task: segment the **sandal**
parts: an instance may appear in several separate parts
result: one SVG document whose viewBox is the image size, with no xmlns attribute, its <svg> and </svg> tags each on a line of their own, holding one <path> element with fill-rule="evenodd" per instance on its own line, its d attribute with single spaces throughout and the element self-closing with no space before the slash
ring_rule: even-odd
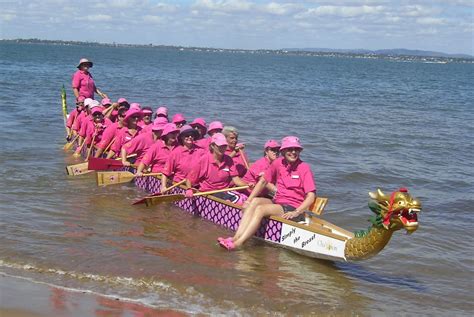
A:
<svg viewBox="0 0 474 317">
<path fill-rule="evenodd" d="M 231 240 L 221 240 L 223 241 L 219 242 L 219 245 L 224 248 L 228 250 L 229 251 L 231 251 L 235 249 L 236 248 L 234 242 Z"/>
</svg>

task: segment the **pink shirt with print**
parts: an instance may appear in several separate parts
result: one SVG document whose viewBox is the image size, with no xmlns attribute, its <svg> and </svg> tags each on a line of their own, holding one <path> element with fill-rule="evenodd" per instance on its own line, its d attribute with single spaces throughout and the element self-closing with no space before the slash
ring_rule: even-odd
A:
<svg viewBox="0 0 474 317">
<path fill-rule="evenodd" d="M 310 166 L 306 163 L 299 160 L 290 166 L 282 156 L 272 163 L 266 171 L 264 176 L 266 181 L 275 184 L 277 188 L 277 192 L 274 198 L 275 204 L 288 205 L 297 208 L 302 203 L 309 192 L 316 192 L 316 186 Z"/>
</svg>

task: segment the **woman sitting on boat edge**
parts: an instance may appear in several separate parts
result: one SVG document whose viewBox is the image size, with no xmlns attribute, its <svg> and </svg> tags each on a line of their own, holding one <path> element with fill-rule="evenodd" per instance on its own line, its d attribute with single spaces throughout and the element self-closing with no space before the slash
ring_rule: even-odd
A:
<svg viewBox="0 0 474 317">
<path fill-rule="evenodd" d="M 199 185 L 199 191 L 203 192 L 227 188 L 231 187 L 232 183 L 238 186 L 249 186 L 253 188 L 254 184 L 244 182 L 238 175 L 238 172 L 232 158 L 225 154 L 228 144 L 225 136 L 221 133 L 214 133 L 211 139 L 211 143 L 209 147 L 209 151 L 204 151 L 198 163 L 193 167 L 188 175 L 187 182 L 187 187 L 191 189 L 186 190 L 186 197 L 190 198 L 193 196 L 192 185 Z M 232 192 L 216 193 L 216 197 L 236 203 L 242 200 L 242 196 L 237 193 Z"/>
<path fill-rule="evenodd" d="M 161 183 L 161 193 L 166 190 L 169 180 L 176 182 L 181 181 L 187 177 L 192 168 L 199 160 L 203 153 L 203 149 L 195 145 L 195 141 L 199 136 L 199 132 L 191 127 L 190 125 L 184 125 L 180 130 L 178 137 L 179 146 L 173 149 L 170 154 L 162 172 Z"/>
<path fill-rule="evenodd" d="M 306 163 L 300 160 L 300 153 L 303 149 L 298 138 L 293 136 L 289 136 L 282 139 L 280 151 L 281 150 L 283 156 L 272 163 L 255 187 L 248 199 L 244 204 L 243 215 L 237 231 L 234 236 L 225 239 L 220 237 L 217 239 L 220 245 L 228 250 L 232 250 L 241 246 L 246 241 L 254 235 L 260 225 L 263 218 L 270 216 L 280 216 L 285 219 L 290 219 L 296 221 L 304 220 L 304 211 L 308 209 L 314 201 L 316 197 L 316 187 L 310 166 Z M 268 181 L 276 185 L 277 191 L 273 200 L 257 197 L 265 186 Z"/>
</svg>

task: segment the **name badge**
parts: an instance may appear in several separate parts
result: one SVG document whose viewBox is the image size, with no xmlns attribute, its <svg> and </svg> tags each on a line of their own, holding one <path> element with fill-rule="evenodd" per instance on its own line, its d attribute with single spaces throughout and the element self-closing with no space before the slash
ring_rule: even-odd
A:
<svg viewBox="0 0 474 317">
<path fill-rule="evenodd" d="M 231 170 L 228 168 L 224 168 L 221 170 L 228 172 Z"/>
<path fill-rule="evenodd" d="M 299 175 L 291 175 L 291 178 L 294 179 L 299 179 Z"/>
</svg>

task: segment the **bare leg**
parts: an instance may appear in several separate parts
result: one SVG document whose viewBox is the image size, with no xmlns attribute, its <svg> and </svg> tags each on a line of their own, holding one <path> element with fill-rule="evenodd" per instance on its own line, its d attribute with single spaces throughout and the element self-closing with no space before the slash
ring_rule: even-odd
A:
<svg viewBox="0 0 474 317">
<path fill-rule="evenodd" d="M 250 221 L 254 216 L 257 206 L 264 204 L 272 204 L 272 200 L 265 198 L 254 198 L 248 207 L 242 210 L 243 215 L 237 231 L 234 236 L 233 239 L 235 241 L 239 238 L 246 229 Z"/>
<path fill-rule="evenodd" d="M 255 234 L 260 224 L 263 217 L 274 215 L 280 216 L 284 213 L 283 209 L 281 205 L 275 204 L 266 204 L 262 205 L 258 205 L 255 210 L 253 216 L 246 227 L 246 229 L 241 233 L 240 237 L 236 240 L 234 242 L 235 247 L 239 247 L 246 241 Z"/>
</svg>

